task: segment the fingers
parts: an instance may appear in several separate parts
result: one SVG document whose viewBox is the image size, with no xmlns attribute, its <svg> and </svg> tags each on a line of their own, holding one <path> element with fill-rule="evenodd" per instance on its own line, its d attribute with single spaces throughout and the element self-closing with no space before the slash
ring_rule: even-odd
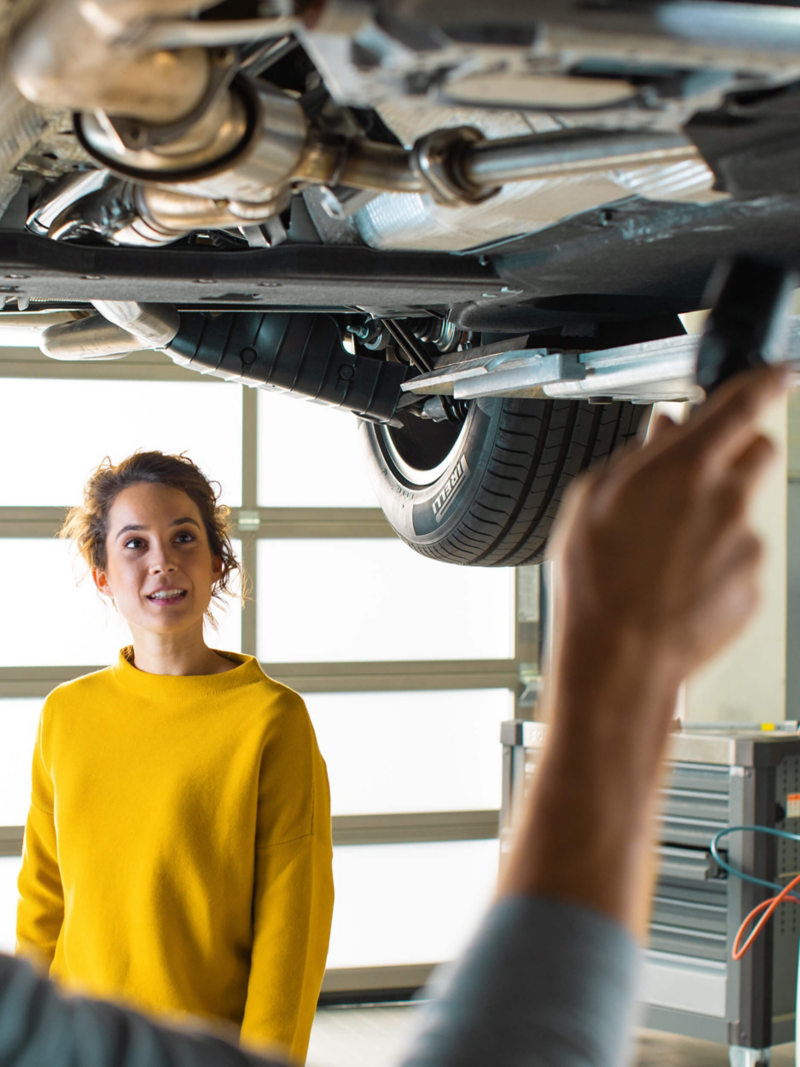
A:
<svg viewBox="0 0 800 1067">
<path fill-rule="evenodd" d="M 768 438 L 759 434 L 750 442 L 722 476 L 703 490 L 707 497 L 707 509 L 713 524 L 721 529 L 726 526 L 735 527 L 748 521 L 747 517 L 750 500 L 759 483 L 776 456 L 776 448 Z"/>
<path fill-rule="evenodd" d="M 602 476 L 600 472 L 595 471 L 590 473 L 583 473 L 573 480 L 566 493 L 558 512 L 555 524 L 548 540 L 550 553 L 553 557 L 559 554 L 570 529 L 575 521 L 575 517 L 585 506 L 584 501 L 587 494 L 591 493 L 596 483 Z"/>
<path fill-rule="evenodd" d="M 676 424 L 669 416 L 662 412 L 658 414 L 649 427 L 647 439 L 649 444 L 659 443 L 663 440 L 666 440 L 668 434 L 675 428 Z"/>
<path fill-rule="evenodd" d="M 730 474 L 741 487 L 745 495 L 749 496 L 777 456 L 777 450 L 771 439 L 759 433 L 744 449 L 732 464 L 730 470 Z"/>
<path fill-rule="evenodd" d="M 791 374 L 785 366 L 768 366 L 737 376 L 724 384 L 698 412 L 695 418 L 686 425 L 677 446 L 688 455 L 701 456 L 711 466 L 723 466 L 744 449 L 753 431 L 753 424 L 768 405 L 780 397 L 788 388 Z"/>
<path fill-rule="evenodd" d="M 766 470 L 775 458 L 776 449 L 768 438 L 758 434 L 747 446 L 722 476 L 700 488 L 698 503 L 694 508 L 694 518 L 689 535 L 693 542 L 695 556 L 706 555 L 711 566 L 715 559 L 729 551 L 729 546 L 754 536 L 750 527 L 749 512 L 751 498 Z"/>
<path fill-rule="evenodd" d="M 720 546 L 712 568 L 706 577 L 707 591 L 716 602 L 716 621 L 711 623 L 719 630 L 720 644 L 725 644 L 741 631 L 757 607 L 760 597 L 760 584 L 759 577 L 764 555 L 764 545 L 760 538 L 750 530 L 728 539 L 726 543 Z"/>
</svg>

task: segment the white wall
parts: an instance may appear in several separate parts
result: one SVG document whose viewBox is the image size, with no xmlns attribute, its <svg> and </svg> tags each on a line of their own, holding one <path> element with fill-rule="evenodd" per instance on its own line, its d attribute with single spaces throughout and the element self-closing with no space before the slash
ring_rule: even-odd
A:
<svg viewBox="0 0 800 1067">
<path fill-rule="evenodd" d="M 787 403 L 784 398 L 766 414 L 763 425 L 779 449 L 778 458 L 754 501 L 752 520 L 766 547 L 762 600 L 759 611 L 745 632 L 717 659 L 688 680 L 685 705 L 687 721 L 760 723 L 783 721 L 786 717 L 787 552 Z"/>
</svg>

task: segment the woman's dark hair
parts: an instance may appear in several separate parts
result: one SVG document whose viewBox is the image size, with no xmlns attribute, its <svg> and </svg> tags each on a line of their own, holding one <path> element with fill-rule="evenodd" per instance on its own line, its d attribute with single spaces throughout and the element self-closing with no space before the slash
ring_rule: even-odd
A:
<svg viewBox="0 0 800 1067">
<path fill-rule="evenodd" d="M 119 492 L 141 483 L 160 485 L 182 491 L 197 505 L 206 533 L 212 556 L 222 558 L 222 572 L 211 595 L 217 599 L 224 592 L 231 593 L 230 584 L 236 573 L 241 573 L 241 567 L 235 556 L 230 538 L 230 514 L 227 506 L 218 504 L 219 486 L 210 482 L 194 462 L 185 455 L 165 454 L 159 451 L 137 451 L 116 465 L 107 456 L 88 479 L 84 487 L 83 503 L 69 510 L 58 536 L 74 542 L 87 565 L 104 571 L 107 565 L 106 545 L 110 510 Z"/>
</svg>

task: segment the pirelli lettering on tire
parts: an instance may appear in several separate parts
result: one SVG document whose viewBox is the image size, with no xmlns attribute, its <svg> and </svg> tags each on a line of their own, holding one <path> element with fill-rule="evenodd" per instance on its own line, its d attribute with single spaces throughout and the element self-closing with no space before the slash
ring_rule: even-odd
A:
<svg viewBox="0 0 800 1067">
<path fill-rule="evenodd" d="M 460 488 L 464 483 L 469 473 L 469 469 L 465 455 L 462 454 L 451 472 L 447 481 L 439 494 L 434 500 L 432 506 L 434 518 L 437 524 L 441 522 L 450 506 L 453 502 Z"/>
</svg>

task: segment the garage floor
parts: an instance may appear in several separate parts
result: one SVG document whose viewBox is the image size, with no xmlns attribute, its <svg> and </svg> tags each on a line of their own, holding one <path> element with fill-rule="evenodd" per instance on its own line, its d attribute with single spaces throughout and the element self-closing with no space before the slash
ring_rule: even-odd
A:
<svg viewBox="0 0 800 1067">
<path fill-rule="evenodd" d="M 412 1005 L 390 1005 L 388 1006 L 328 1008 L 318 1010 L 312 1035 L 307 1064 L 311 1067 L 394 1067 L 417 1008 Z M 728 1048 L 710 1043 L 644 1030 L 640 1032 L 637 1067 L 728 1067 Z M 773 1052 L 772 1067 L 794 1067 L 794 1045 L 783 1045 Z"/>
</svg>

